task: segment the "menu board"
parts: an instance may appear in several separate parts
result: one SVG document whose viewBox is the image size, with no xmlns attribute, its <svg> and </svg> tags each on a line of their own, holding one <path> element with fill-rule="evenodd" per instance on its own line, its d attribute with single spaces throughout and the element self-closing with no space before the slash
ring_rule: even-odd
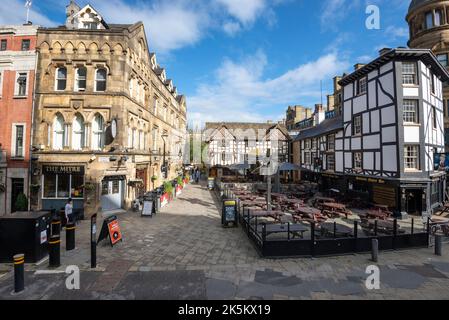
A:
<svg viewBox="0 0 449 320">
<path fill-rule="evenodd" d="M 152 217 L 153 215 L 153 201 L 144 201 L 141 215 L 144 216 L 148 216 Z"/>
<path fill-rule="evenodd" d="M 237 210 L 236 201 L 230 200 L 228 200 L 223 202 L 223 213 L 222 220 L 223 224 L 227 226 L 230 223 L 234 223 L 232 224 L 236 225 L 237 219 Z"/>
</svg>

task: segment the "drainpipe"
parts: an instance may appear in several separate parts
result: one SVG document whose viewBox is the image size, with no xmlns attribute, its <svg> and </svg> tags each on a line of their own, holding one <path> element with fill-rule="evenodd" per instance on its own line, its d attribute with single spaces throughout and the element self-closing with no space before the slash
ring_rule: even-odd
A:
<svg viewBox="0 0 449 320">
<path fill-rule="evenodd" d="M 32 103 L 32 107 L 30 133 L 30 140 L 29 157 L 29 161 L 28 184 L 28 209 L 30 212 L 31 208 L 31 190 L 32 168 L 32 158 L 33 150 L 32 145 L 33 147 L 34 131 L 35 128 L 34 121 L 35 104 L 36 98 L 37 76 L 37 72 L 39 52 L 38 52 L 35 47 L 35 53 L 36 51 L 35 58 L 34 79 L 33 88 Z M 36 33 L 36 47 L 37 45 L 37 31 Z M 43 186 L 41 186 L 41 190 L 43 190 Z M 38 198 L 38 202 L 39 204 L 39 200 Z"/>
</svg>

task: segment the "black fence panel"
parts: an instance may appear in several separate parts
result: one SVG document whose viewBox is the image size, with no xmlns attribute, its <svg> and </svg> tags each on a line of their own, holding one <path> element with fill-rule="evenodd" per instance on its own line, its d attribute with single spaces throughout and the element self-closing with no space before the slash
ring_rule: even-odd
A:
<svg viewBox="0 0 449 320">
<path fill-rule="evenodd" d="M 330 239 L 322 240 L 324 239 L 316 240 L 315 245 L 315 253 L 314 251 L 315 256 L 324 256 L 339 255 L 348 254 L 354 252 L 355 238 L 347 238 L 345 239 Z"/>
<path fill-rule="evenodd" d="M 265 241 L 262 252 L 263 257 L 269 258 L 291 257 L 308 257 L 312 256 L 312 244 L 311 240 L 278 241 L 271 240 L 269 241 Z"/>
<path fill-rule="evenodd" d="M 401 235 L 396 238 L 396 249 L 404 249 L 414 247 L 427 247 L 428 245 L 428 237 L 427 233 L 418 233 L 416 234 L 407 234 Z"/>
</svg>

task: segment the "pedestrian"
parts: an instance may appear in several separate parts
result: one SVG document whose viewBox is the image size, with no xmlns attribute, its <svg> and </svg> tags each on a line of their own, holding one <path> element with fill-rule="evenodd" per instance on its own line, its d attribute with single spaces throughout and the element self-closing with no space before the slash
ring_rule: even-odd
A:
<svg viewBox="0 0 449 320">
<path fill-rule="evenodd" d="M 200 173 L 198 166 L 196 169 L 196 183 L 199 183 Z"/>
<path fill-rule="evenodd" d="M 72 200 L 73 199 L 69 198 L 66 205 L 65 206 L 65 215 L 67 223 L 68 224 L 74 223 L 73 208 Z"/>
</svg>

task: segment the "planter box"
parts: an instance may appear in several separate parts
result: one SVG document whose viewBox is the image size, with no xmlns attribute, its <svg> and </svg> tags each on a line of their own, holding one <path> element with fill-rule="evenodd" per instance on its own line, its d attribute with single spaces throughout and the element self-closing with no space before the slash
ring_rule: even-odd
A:
<svg viewBox="0 0 449 320">
<path fill-rule="evenodd" d="M 165 207 L 169 202 L 169 196 L 168 194 L 164 194 L 160 197 L 161 207 L 161 208 Z"/>
</svg>

